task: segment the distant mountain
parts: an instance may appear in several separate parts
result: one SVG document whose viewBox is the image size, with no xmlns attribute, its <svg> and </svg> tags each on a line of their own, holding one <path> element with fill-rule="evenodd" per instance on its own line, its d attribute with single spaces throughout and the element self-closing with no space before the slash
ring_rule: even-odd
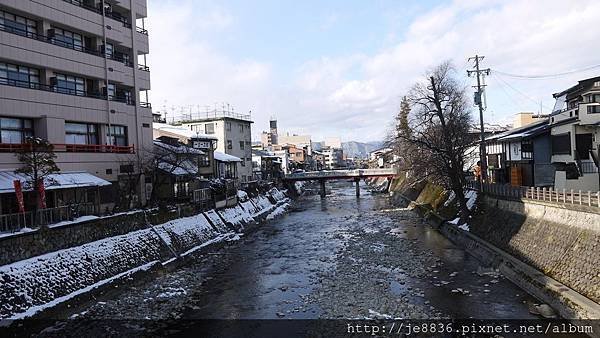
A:
<svg viewBox="0 0 600 338">
<path fill-rule="evenodd" d="M 342 147 L 345 154 L 349 157 L 365 159 L 368 158 L 369 153 L 373 151 L 382 147 L 384 142 L 369 142 L 365 143 L 353 141 L 349 142 L 342 142 Z"/>
</svg>

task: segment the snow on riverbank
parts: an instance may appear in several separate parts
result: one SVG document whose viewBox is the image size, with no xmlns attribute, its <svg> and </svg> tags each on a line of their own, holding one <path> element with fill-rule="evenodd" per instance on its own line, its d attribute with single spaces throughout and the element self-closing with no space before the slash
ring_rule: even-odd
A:
<svg viewBox="0 0 600 338">
<path fill-rule="evenodd" d="M 241 235 L 228 227 L 226 223 L 234 226 L 236 230 L 242 229 L 245 225 L 265 215 L 271 219 L 286 211 L 289 199 L 277 189 L 272 189 L 268 194 L 275 202 L 262 195 L 245 201 L 247 209 L 239 205 L 234 207 L 217 211 L 212 210 L 192 216 L 181 218 L 140 230 L 41 255 L 0 267 L 0 319 L 27 317 L 119 278 L 137 271 L 148 269 L 159 262 L 168 263 L 179 257 L 188 255 L 216 242 L 239 240 Z"/>
</svg>

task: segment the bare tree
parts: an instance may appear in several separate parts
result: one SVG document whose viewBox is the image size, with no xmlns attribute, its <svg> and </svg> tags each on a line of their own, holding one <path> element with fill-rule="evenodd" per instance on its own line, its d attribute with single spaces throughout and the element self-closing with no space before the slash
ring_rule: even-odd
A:
<svg viewBox="0 0 600 338">
<path fill-rule="evenodd" d="M 147 160 L 142 164 L 143 170 L 147 177 L 150 177 L 152 182 L 152 190 L 149 203 L 157 203 L 159 199 L 158 192 L 158 188 L 167 182 L 169 175 L 174 175 L 183 172 L 191 176 L 198 176 L 199 157 L 203 154 L 198 150 L 192 147 L 179 143 L 168 144 L 161 141 L 161 145 L 156 145 L 151 149 L 146 149 L 146 156 Z"/>
<path fill-rule="evenodd" d="M 463 188 L 465 184 L 464 164 L 469 148 L 473 146 L 473 140 L 469 135 L 469 130 L 472 120 L 466 97 L 466 89 L 454 77 L 455 73 L 453 67 L 448 61 L 428 72 L 424 81 L 417 83 L 412 87 L 399 117 L 398 141 L 401 146 L 405 155 L 406 166 L 416 175 L 442 185 L 454 192 L 458 200 L 461 218 L 466 219 L 469 213 Z M 410 106 L 410 114 L 406 114 L 406 105 Z"/>
<path fill-rule="evenodd" d="M 48 181 L 50 175 L 60 171 L 55 162 L 56 155 L 53 150 L 53 145 L 46 140 L 35 137 L 27 137 L 23 149 L 16 154 L 18 160 L 24 165 L 15 172 L 20 173 L 27 177 L 26 188 L 32 189 L 34 200 L 34 215 L 37 210 L 37 206 L 40 201 L 39 185 L 44 184 L 44 180 Z"/>
</svg>

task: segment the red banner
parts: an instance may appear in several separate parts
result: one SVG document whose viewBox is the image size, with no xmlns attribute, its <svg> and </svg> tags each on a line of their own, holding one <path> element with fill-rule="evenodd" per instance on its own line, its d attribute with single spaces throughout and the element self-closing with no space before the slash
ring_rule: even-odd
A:
<svg viewBox="0 0 600 338">
<path fill-rule="evenodd" d="M 24 200 L 21 183 L 19 180 L 14 180 L 13 183 L 15 190 L 18 205 L 20 214 L 25 212 Z"/>
<path fill-rule="evenodd" d="M 45 188 L 44 184 L 43 179 L 40 179 L 38 182 L 38 190 L 40 202 L 40 208 L 42 209 L 46 209 L 46 201 Z"/>
</svg>

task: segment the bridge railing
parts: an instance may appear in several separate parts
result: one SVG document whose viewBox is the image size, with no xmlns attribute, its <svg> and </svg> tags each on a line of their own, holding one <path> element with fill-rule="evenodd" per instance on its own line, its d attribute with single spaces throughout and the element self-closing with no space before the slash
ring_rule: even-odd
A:
<svg viewBox="0 0 600 338">
<path fill-rule="evenodd" d="M 382 168 L 380 169 L 364 169 L 342 170 L 329 170 L 310 172 L 295 173 L 289 174 L 284 177 L 287 179 L 320 179 L 344 177 L 352 178 L 357 177 L 382 176 L 390 176 L 399 174 L 397 168 Z"/>
</svg>

